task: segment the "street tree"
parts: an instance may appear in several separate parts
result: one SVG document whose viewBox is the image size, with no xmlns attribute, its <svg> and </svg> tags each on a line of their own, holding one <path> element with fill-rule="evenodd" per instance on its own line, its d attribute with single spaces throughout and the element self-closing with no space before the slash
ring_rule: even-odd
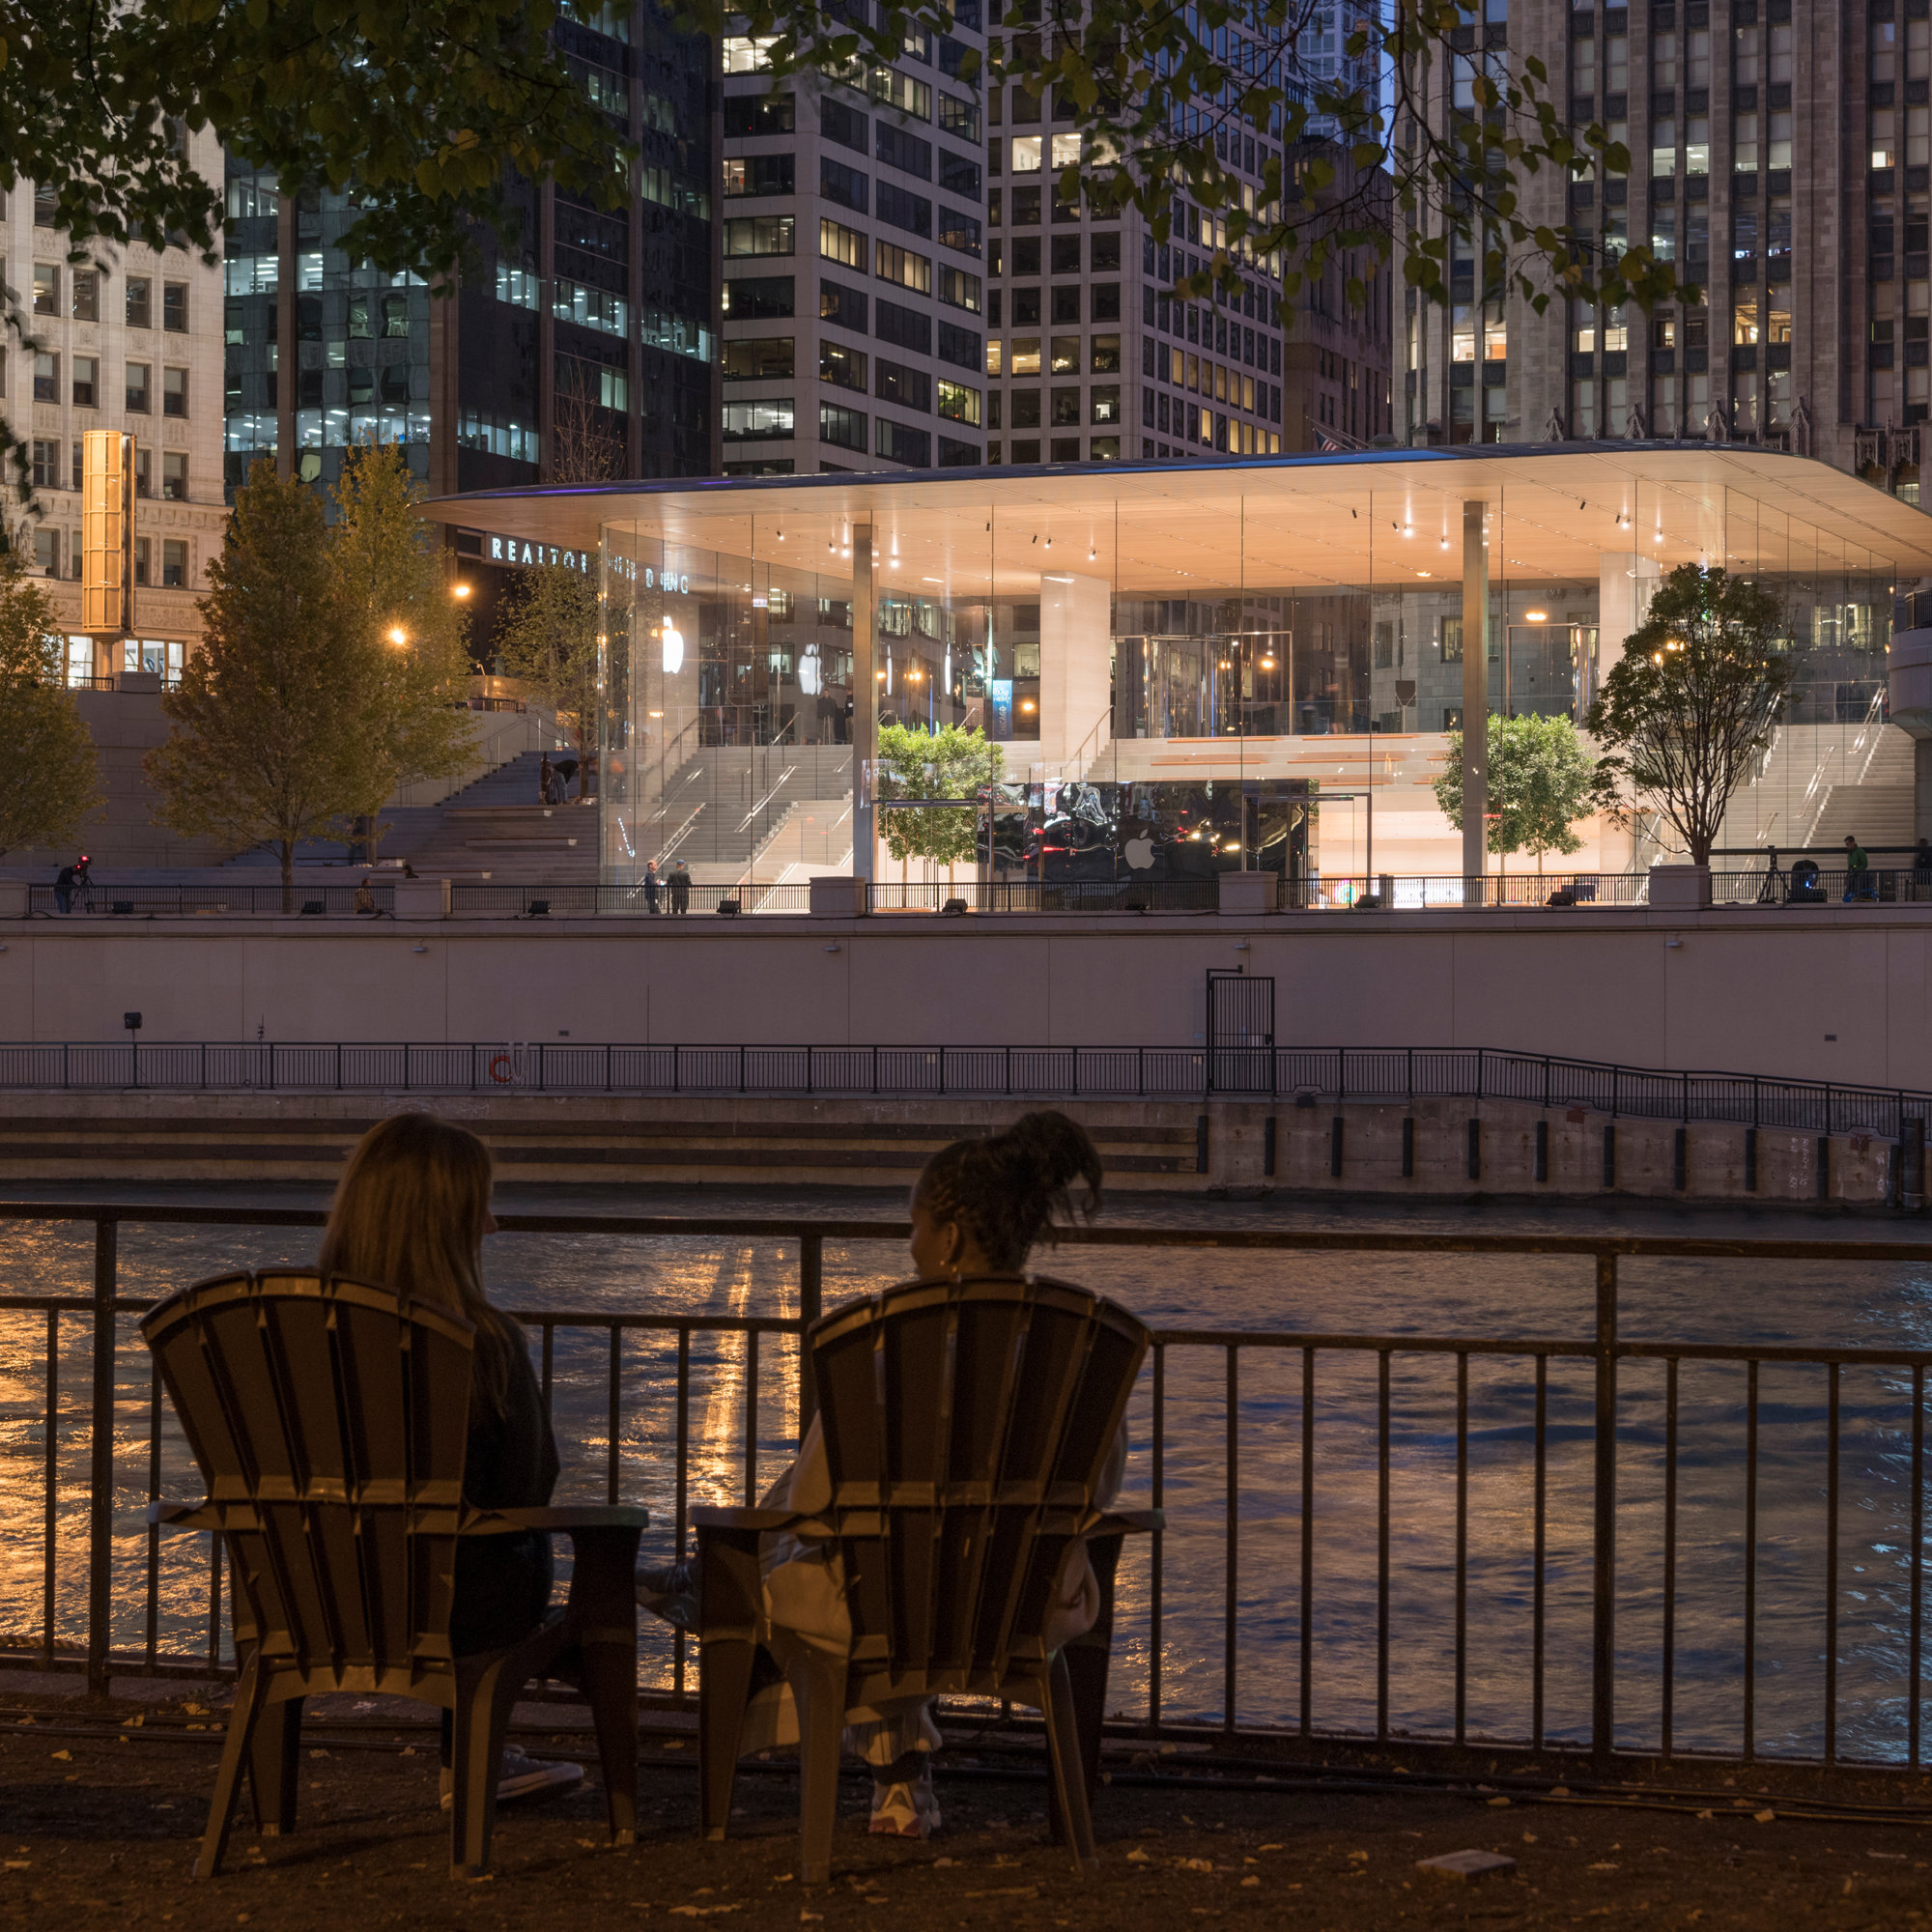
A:
<svg viewBox="0 0 1932 1932">
<path fill-rule="evenodd" d="M 1488 789 L 1487 850 L 1504 860 L 1520 851 L 1534 855 L 1540 872 L 1547 853 L 1572 854 L 1582 846 L 1573 825 L 1595 810 L 1594 764 L 1570 718 L 1524 715 L 1506 719 L 1492 713 L 1488 719 Z M 1463 825 L 1462 731 L 1450 732 L 1446 759 L 1434 786 L 1437 804 L 1459 832 Z"/>
<path fill-rule="evenodd" d="M 1002 747 L 988 740 L 982 730 L 945 724 L 932 731 L 893 722 L 881 722 L 878 729 L 876 796 L 880 799 L 974 799 L 1000 779 L 1004 757 Z M 980 813 L 959 807 L 903 808 L 880 812 L 881 830 L 890 856 L 904 865 L 916 858 L 950 867 L 975 858 Z"/>
<path fill-rule="evenodd" d="M 0 852 L 69 844 L 100 806 L 95 748 L 71 691 L 65 686 L 65 643 L 51 600 L 29 575 L 18 547 L 0 548 L 0 743 L 7 751 L 0 764 Z"/>
<path fill-rule="evenodd" d="M 172 727 L 169 738 L 146 756 L 146 770 L 159 796 L 159 820 L 184 836 L 223 838 L 239 849 L 270 842 L 279 856 L 284 910 L 292 910 L 295 850 L 305 839 L 334 833 L 366 808 L 388 752 L 369 739 L 369 689 L 380 680 L 369 628 L 348 595 L 330 549 L 320 496 L 298 482 L 278 480 L 272 463 L 262 460 L 238 494 L 219 557 L 209 566 L 210 590 L 200 603 L 205 639 L 162 702 Z"/>
<path fill-rule="evenodd" d="M 431 526 L 415 510 L 427 493 L 411 474 L 401 446 L 367 441 L 348 451 L 333 496 L 337 515 L 328 531 L 328 554 L 344 611 L 353 614 L 363 647 L 355 655 L 368 675 L 357 693 L 366 739 L 367 800 L 356 815 L 365 821 L 371 859 L 383 829 L 375 816 L 398 787 L 420 780 L 455 778 L 473 749 L 472 713 L 458 706 L 470 672 L 467 611 L 452 595 Z"/>
<path fill-rule="evenodd" d="M 1794 670 L 1787 614 L 1773 591 L 1723 570 L 1686 563 L 1662 580 L 1643 624 L 1628 638 L 1622 658 L 1604 681 L 1585 726 L 1603 750 L 1593 781 L 1598 805 L 1620 823 L 1634 824 L 1641 813 L 1657 813 L 1674 829 L 1694 865 L 1706 865 L 1732 795 L 1770 745 L 1790 699 Z"/>
<path fill-rule="evenodd" d="M 599 682 L 598 604 L 595 586 L 585 573 L 559 562 L 532 566 L 518 573 L 497 631 L 497 662 L 502 675 L 521 680 L 532 697 L 565 721 L 575 735 L 582 758 L 590 754 L 598 711 Z"/>
</svg>

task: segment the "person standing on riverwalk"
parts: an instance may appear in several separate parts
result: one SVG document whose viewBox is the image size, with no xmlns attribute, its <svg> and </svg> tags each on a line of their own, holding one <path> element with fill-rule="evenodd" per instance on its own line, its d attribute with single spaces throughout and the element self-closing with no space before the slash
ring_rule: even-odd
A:
<svg viewBox="0 0 1932 1932">
<path fill-rule="evenodd" d="M 1867 853 L 1861 847 L 1853 835 L 1847 835 L 1843 842 L 1846 849 L 1846 887 L 1842 901 L 1849 904 L 1856 898 L 1876 898 L 1875 883 L 1872 879 Z"/>
<path fill-rule="evenodd" d="M 687 864 L 680 859 L 674 865 L 667 880 L 670 912 L 675 915 L 688 914 L 692 882 Z"/>
</svg>

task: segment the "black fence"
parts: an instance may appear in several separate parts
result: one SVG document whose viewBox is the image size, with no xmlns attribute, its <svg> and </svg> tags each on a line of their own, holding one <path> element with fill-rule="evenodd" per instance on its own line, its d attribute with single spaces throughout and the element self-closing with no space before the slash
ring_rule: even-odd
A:
<svg viewBox="0 0 1932 1932">
<path fill-rule="evenodd" d="M 229 915 L 292 915 L 299 917 L 392 916 L 395 877 L 391 874 L 369 887 L 370 907 L 356 906 L 359 879 L 336 886 L 299 883 L 286 890 L 280 885 L 223 881 L 211 885 L 114 885 L 96 883 L 67 890 L 64 906 L 62 889 L 45 884 L 29 887 L 29 915 L 130 918 L 188 918 Z"/>
<path fill-rule="evenodd" d="M 1589 1752 L 1766 1758 L 1918 1770 L 1924 1762 L 1925 1350 L 1642 1341 L 1622 1332 L 1619 1269 L 1630 1263 L 1743 1264 L 1766 1282 L 1800 1263 L 1921 1264 L 1918 1244 L 1124 1229 L 1077 1231 L 1081 1248 L 1159 1251 L 1166 1280 L 1190 1266 L 1181 1250 L 1241 1251 L 1280 1269 L 1379 1256 L 1409 1275 L 1463 1256 L 1506 1267 L 1543 1257 L 1550 1292 L 1595 1310 L 1578 1333 L 1478 1336 L 1173 1327 L 1158 1330 L 1130 1419 L 1129 1492 L 1167 1510 L 1167 1528 L 1122 1566 L 1112 1696 L 1121 1720 L 1148 1735 L 1345 1735 Z M 232 1671 L 219 1542 L 159 1533 L 144 1520 L 146 1501 L 198 1492 L 181 1436 L 131 1321 L 151 1302 L 121 1293 L 120 1229 L 136 1224 L 262 1231 L 315 1229 L 323 1216 L 304 1210 L 11 1203 L 0 1224 L 38 1223 L 33 1253 L 46 1266 L 50 1222 L 92 1234 L 92 1293 L 0 1296 L 9 1366 L 11 1511 L 0 1532 L 9 1610 L 0 1662 L 84 1672 L 97 1691 L 116 1673 L 217 1675 Z M 545 1308 L 523 1311 L 570 1463 L 609 1500 L 649 1503 L 653 1557 L 688 1551 L 692 1500 L 753 1499 L 790 1455 L 810 1411 L 798 1377 L 798 1336 L 821 1312 L 828 1263 L 870 1253 L 870 1278 L 891 1278 L 903 1224 L 744 1218 L 662 1219 L 503 1214 L 502 1230 L 582 1245 L 601 1237 L 781 1252 L 783 1316 Z M 639 1655 L 651 1700 L 688 1704 L 694 1689 L 683 1638 L 653 1626 Z M 1068 1249 L 1055 1265 L 1077 1278 L 1085 1257 Z"/>
<path fill-rule="evenodd" d="M 1908 1122 L 1932 1120 L 1932 1094 L 1737 1073 L 1649 1069 L 1483 1048 L 1285 1047 L 1241 1043 L 1205 1047 L 476 1043 L 0 1043 L 0 1091 L 455 1094 L 508 1093 L 1003 1098 L 1342 1100 L 1406 1104 L 1421 1099 L 1506 1100 L 1630 1118 L 1718 1122 L 1825 1134 L 1864 1133 L 1899 1139 Z"/>
</svg>

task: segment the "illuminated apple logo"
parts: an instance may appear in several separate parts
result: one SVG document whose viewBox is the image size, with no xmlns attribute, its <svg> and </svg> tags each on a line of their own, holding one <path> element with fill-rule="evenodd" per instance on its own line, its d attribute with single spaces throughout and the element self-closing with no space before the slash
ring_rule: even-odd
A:
<svg viewBox="0 0 1932 1932">
<path fill-rule="evenodd" d="M 822 687 L 821 661 L 815 647 L 801 658 L 798 668 L 798 680 L 801 692 L 808 696 L 818 695 Z"/>
<path fill-rule="evenodd" d="M 1154 850 L 1152 841 L 1144 835 L 1128 840 L 1124 847 L 1124 855 L 1129 867 L 1136 870 L 1149 868 L 1153 862 Z"/>
<path fill-rule="evenodd" d="M 667 623 L 663 630 L 662 637 L 663 649 L 662 656 L 663 670 L 667 674 L 673 674 L 680 670 L 684 660 L 684 640 L 680 632 Z"/>
</svg>

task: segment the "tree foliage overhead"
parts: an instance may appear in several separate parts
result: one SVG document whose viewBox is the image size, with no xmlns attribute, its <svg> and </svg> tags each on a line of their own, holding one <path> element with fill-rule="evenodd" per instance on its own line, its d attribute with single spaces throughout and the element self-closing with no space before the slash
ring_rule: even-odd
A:
<svg viewBox="0 0 1932 1932">
<path fill-rule="evenodd" d="M 497 629 L 498 663 L 503 675 L 521 680 L 537 701 L 569 722 L 582 754 L 590 752 L 598 712 L 599 681 L 598 603 L 594 582 L 583 573 L 560 562 L 522 570 L 512 587 L 509 605 Z"/>
<path fill-rule="evenodd" d="M 1786 613 L 1773 591 L 1724 571 L 1686 562 L 1663 579 L 1642 626 L 1628 638 L 1624 655 L 1605 680 L 1585 724 L 1606 753 L 1598 762 L 1595 784 L 1598 804 L 1626 825 L 1647 812 L 1658 813 L 1674 829 L 1695 865 L 1706 865 L 1732 795 L 1772 742 L 1789 699 L 1794 673 Z"/>
<path fill-rule="evenodd" d="M 883 720 L 878 727 L 876 795 L 879 799 L 973 799 L 1000 779 L 1004 756 L 1001 746 L 987 740 L 982 730 L 947 724 L 930 733 L 922 728 Z M 950 867 L 975 858 L 980 813 L 960 807 L 926 809 L 907 807 L 879 812 L 880 831 L 891 858 L 902 862 L 916 858 Z"/>
<path fill-rule="evenodd" d="M 1547 853 L 1571 854 L 1582 848 L 1573 824 L 1594 810 L 1594 765 L 1570 718 L 1524 715 L 1506 719 L 1492 713 L 1488 719 L 1488 792 L 1487 851 L 1502 858 L 1527 851 L 1541 863 Z M 1446 761 L 1434 785 L 1436 803 L 1459 832 L 1463 824 L 1463 737 L 1460 729 L 1449 734 Z"/>
<path fill-rule="evenodd" d="M 1523 208 L 1523 182 L 1548 167 L 1560 178 L 1629 170 L 1629 152 L 1603 124 L 1572 125 L 1563 75 L 1549 76 L 1541 61 L 1477 51 L 1486 32 L 1479 0 L 1406 0 L 1351 18 L 1329 0 L 1200 0 L 1192 6 L 1148 6 L 1134 0 L 988 0 L 989 58 L 965 52 L 959 78 L 994 86 L 1013 82 L 1055 104 L 1039 129 L 1083 132 L 1086 159 L 1058 169 L 1059 191 L 1108 207 L 1138 206 L 1159 242 L 1175 238 L 1181 190 L 1213 218 L 1201 270 L 1173 276 L 1174 291 L 1189 298 L 1236 295 L 1256 259 L 1278 257 L 1281 310 L 1296 310 L 1308 286 L 1340 265 L 1351 302 L 1367 298 L 1360 256 L 1383 264 L 1399 251 L 1407 282 L 1433 300 L 1448 299 L 1451 234 L 1482 260 L 1485 288 L 1517 287 L 1541 311 L 1552 294 L 1648 304 L 1690 292 L 1641 240 L 1621 253 L 1605 250 L 1594 231 L 1530 220 Z M 822 0 L 684 0 L 688 20 L 714 33 L 731 23 L 761 42 L 776 75 L 810 70 L 862 86 L 899 55 L 911 35 L 952 33 L 953 0 L 920 0 L 876 10 Z M 1262 180 L 1244 179 L 1242 142 L 1278 127 Z M 1460 60 L 1465 107 L 1444 114 L 1441 97 Z"/>
<path fill-rule="evenodd" d="M 51 601 L 28 574 L 18 548 L 0 549 L 0 852 L 66 844 L 99 809 L 95 748 L 71 690 L 65 688 L 65 643 Z"/>
</svg>

